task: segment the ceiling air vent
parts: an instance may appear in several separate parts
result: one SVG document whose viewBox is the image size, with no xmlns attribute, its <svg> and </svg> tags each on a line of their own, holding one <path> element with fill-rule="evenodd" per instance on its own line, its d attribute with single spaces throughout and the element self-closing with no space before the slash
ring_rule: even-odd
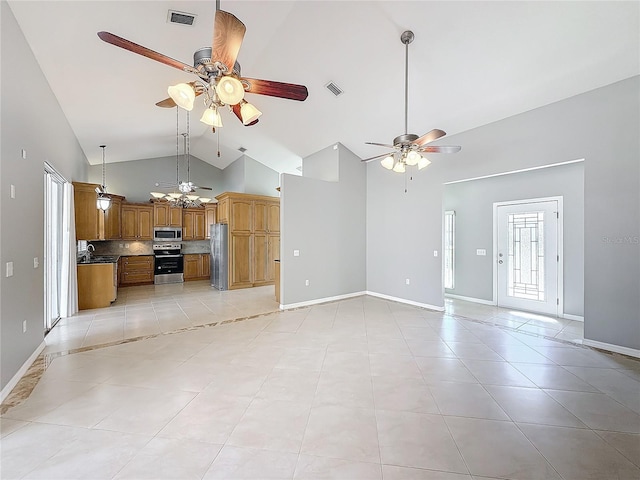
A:
<svg viewBox="0 0 640 480">
<path fill-rule="evenodd" d="M 238 150 L 242 153 L 246 152 L 247 150 L 247 149 L 243 147 L 239 147 Z"/>
<path fill-rule="evenodd" d="M 195 22 L 196 16 L 195 14 L 185 13 L 187 12 L 181 12 L 173 10 L 169 10 L 167 19 L 168 23 L 178 24 L 190 26 L 193 26 Z"/>
<path fill-rule="evenodd" d="M 324 86 L 328 89 L 328 90 L 336 96 L 340 96 L 343 92 L 344 91 L 333 82 L 331 82 Z"/>
</svg>

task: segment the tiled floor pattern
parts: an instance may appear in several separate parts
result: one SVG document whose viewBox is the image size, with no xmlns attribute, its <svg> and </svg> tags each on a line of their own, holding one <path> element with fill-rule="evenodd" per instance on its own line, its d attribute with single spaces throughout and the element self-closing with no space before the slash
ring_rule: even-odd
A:
<svg viewBox="0 0 640 480">
<path fill-rule="evenodd" d="M 47 338 L 48 354 L 136 337 L 152 336 L 143 340 L 54 357 L 30 397 L 1 416 L 0 478 L 40 479 L 317 479 L 321 478 L 450 480 L 511 479 L 640 479 L 640 361 L 617 355 L 611 355 L 566 342 L 583 337 L 574 323 L 506 311 L 492 307 L 448 300 L 444 314 L 366 296 L 278 313 L 269 288 L 217 293 L 203 283 L 179 287 L 127 289 L 113 308 L 84 312 L 56 327 Z M 223 323 L 230 318 L 254 317 L 243 321 Z M 213 327 L 187 328 L 216 323 Z"/>
</svg>

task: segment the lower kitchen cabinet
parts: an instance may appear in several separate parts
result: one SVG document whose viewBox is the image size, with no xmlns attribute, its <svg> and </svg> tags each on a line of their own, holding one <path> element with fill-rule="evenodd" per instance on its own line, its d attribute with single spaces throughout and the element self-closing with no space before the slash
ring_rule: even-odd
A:
<svg viewBox="0 0 640 480">
<path fill-rule="evenodd" d="M 153 255 L 143 255 L 141 256 L 124 256 L 120 258 L 120 285 L 131 285 L 154 284 L 154 259 Z"/>
<path fill-rule="evenodd" d="M 184 281 L 210 279 L 210 254 L 184 254 Z"/>
<path fill-rule="evenodd" d="M 117 264 L 113 263 L 95 263 L 93 264 L 78 264 L 77 269 L 78 293 L 78 308 L 81 310 L 108 307 L 112 301 L 116 299 L 117 286 L 116 273 Z"/>
</svg>

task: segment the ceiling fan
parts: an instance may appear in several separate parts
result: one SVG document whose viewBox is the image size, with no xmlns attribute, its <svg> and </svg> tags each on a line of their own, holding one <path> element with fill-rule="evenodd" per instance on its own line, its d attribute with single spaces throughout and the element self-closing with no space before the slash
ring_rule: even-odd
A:
<svg viewBox="0 0 640 480">
<path fill-rule="evenodd" d="M 211 47 L 203 47 L 194 52 L 194 66 L 189 65 L 105 31 L 98 32 L 99 38 L 105 42 L 197 76 L 197 80 L 187 83 L 183 83 L 167 88 L 170 97 L 155 104 L 167 108 L 178 106 L 187 110 L 192 110 L 195 97 L 204 95 L 206 109 L 200 121 L 215 128 L 222 127 L 222 119 L 218 110 L 226 105 L 245 126 L 255 125 L 261 113 L 256 107 L 244 100 L 244 94 L 249 93 L 302 101 L 308 97 L 307 87 L 300 85 L 245 77 L 241 76 L 240 64 L 236 61 L 246 30 L 245 25 L 232 14 L 219 9 L 217 4 L 214 22 L 214 33 Z"/>
<path fill-rule="evenodd" d="M 401 34 L 400 38 L 405 47 L 405 133 L 396 137 L 393 141 L 393 145 L 373 142 L 365 142 L 366 144 L 387 147 L 395 150 L 389 152 L 362 160 L 365 163 L 384 157 L 381 163 L 383 167 L 399 173 L 404 173 L 407 165 L 412 166 L 417 165 L 420 170 L 432 163 L 420 153 L 455 153 L 461 150 L 461 146 L 430 146 L 429 143 L 446 135 L 443 130 L 435 129 L 428 132 L 420 137 L 417 135 L 408 133 L 407 123 L 408 111 L 408 46 L 414 39 L 414 35 L 412 31 L 406 31 Z"/>
</svg>

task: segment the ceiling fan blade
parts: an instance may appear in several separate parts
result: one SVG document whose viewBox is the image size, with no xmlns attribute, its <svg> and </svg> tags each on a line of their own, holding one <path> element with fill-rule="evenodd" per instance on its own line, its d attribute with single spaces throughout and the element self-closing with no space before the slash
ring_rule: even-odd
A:
<svg viewBox="0 0 640 480">
<path fill-rule="evenodd" d="M 367 144 L 372 145 L 385 147 L 390 148 L 395 148 L 395 146 L 393 145 L 379 143 L 373 142 L 365 142 L 365 144 Z"/>
<path fill-rule="evenodd" d="M 138 54 L 167 65 L 187 72 L 202 76 L 196 69 L 189 65 L 147 48 L 130 41 L 106 31 L 102 31 L 97 34 L 99 38 L 105 42 L 119 47 L 132 52 Z"/>
<path fill-rule="evenodd" d="M 461 146 L 426 146 L 419 149 L 419 151 L 429 153 L 456 153 L 461 150 Z"/>
<path fill-rule="evenodd" d="M 155 105 L 159 107 L 166 108 L 172 108 L 176 106 L 176 103 L 171 98 L 167 98 L 155 104 Z M 196 97 L 201 95 L 204 91 L 202 87 L 198 88 L 198 84 L 195 83 L 197 82 L 189 82 L 188 84 L 192 86 L 194 88 L 195 94 Z"/>
<path fill-rule="evenodd" d="M 221 10 L 217 10 L 215 15 L 214 24 L 214 33 L 212 45 L 212 61 L 219 61 L 227 67 L 227 72 L 231 73 L 235 64 L 246 30 L 245 25 L 233 15 L 227 12 Z"/>
<path fill-rule="evenodd" d="M 438 129 L 434 129 L 424 135 L 411 143 L 421 146 L 433 141 L 446 135 L 444 131 Z"/>
<path fill-rule="evenodd" d="M 361 162 L 366 163 L 380 158 L 385 157 L 394 153 L 396 152 L 387 152 L 387 153 L 379 155 L 365 159 L 362 159 Z"/>
<path fill-rule="evenodd" d="M 233 112 L 240 121 L 242 124 L 243 122 L 241 112 L 241 106 L 240 104 L 236 104 L 231 107 Z M 252 122 L 244 126 L 250 126 L 254 125 L 258 123 L 259 119 L 257 119 Z"/>
<path fill-rule="evenodd" d="M 308 97 L 308 91 L 306 86 L 294 84 L 272 81 L 242 77 L 241 82 L 248 84 L 248 88 L 245 89 L 247 93 L 259 94 L 294 100 L 303 101 Z"/>
<path fill-rule="evenodd" d="M 194 189 L 207 190 L 211 191 L 213 190 L 212 187 L 208 187 L 198 186 L 194 185 L 193 187 Z"/>
</svg>

